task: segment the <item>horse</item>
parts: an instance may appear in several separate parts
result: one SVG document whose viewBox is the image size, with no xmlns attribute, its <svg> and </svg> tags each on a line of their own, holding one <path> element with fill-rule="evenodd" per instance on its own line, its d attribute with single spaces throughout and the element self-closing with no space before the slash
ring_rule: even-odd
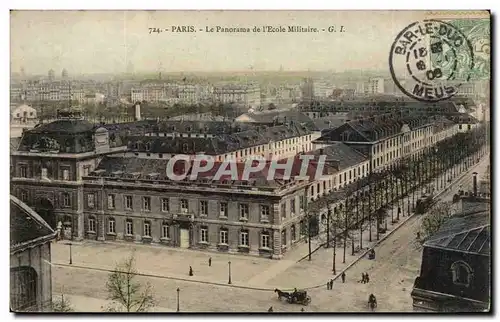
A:
<svg viewBox="0 0 500 322">
<path fill-rule="evenodd" d="M 278 299 L 281 300 L 282 298 L 283 297 L 287 299 L 291 296 L 290 295 L 288 292 L 284 292 L 278 289 L 275 289 L 274 292 L 278 294 Z"/>
<path fill-rule="evenodd" d="M 368 301 L 368 305 L 371 310 L 373 311 L 377 306 L 377 301 L 374 295 L 372 294 L 370 294 Z"/>
</svg>

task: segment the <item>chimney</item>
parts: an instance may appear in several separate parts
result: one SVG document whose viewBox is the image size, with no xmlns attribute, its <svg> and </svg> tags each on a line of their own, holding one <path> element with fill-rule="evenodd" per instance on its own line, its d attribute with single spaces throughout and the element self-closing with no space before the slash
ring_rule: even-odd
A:
<svg viewBox="0 0 500 322">
<path fill-rule="evenodd" d="M 477 174 L 475 171 L 473 174 L 473 193 L 474 197 L 477 197 L 478 188 L 477 185 Z"/>
<path fill-rule="evenodd" d="M 140 104 L 138 101 L 135 105 L 135 119 L 136 121 L 140 121 L 141 119 L 141 115 Z"/>
</svg>

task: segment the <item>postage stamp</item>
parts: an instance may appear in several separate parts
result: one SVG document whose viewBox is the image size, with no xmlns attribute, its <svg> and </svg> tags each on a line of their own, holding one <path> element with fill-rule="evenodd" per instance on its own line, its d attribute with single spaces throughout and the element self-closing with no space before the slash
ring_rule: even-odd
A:
<svg viewBox="0 0 500 322">
<path fill-rule="evenodd" d="M 439 20 L 430 19 L 411 23 L 398 34 L 391 47 L 389 62 L 390 71 L 396 85 L 407 95 L 420 101 L 438 101 L 447 99 L 457 94 L 459 87 L 465 82 L 469 82 L 474 68 L 474 50 L 469 38 L 454 24 Z"/>
</svg>

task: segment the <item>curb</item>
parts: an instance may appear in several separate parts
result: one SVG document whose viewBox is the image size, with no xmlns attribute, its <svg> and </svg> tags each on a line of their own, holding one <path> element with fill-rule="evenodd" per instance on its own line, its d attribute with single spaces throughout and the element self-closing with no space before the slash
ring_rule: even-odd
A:
<svg viewBox="0 0 500 322">
<path fill-rule="evenodd" d="M 364 253 L 360 255 L 352 262 L 343 269 L 336 274 L 332 279 L 335 281 L 343 272 L 345 272 L 354 265 L 367 255 L 370 250 L 378 246 L 390 236 L 403 225 L 417 214 L 414 213 L 409 216 L 403 221 L 399 224 L 387 234 L 374 244 L 371 248 L 367 249 Z M 437 193 L 433 198 L 434 199 L 438 198 L 441 195 L 450 187 L 462 179 L 482 161 L 481 159 L 478 163 L 462 174 L 453 181 L 446 187 Z M 318 288 L 316 286 L 310 288 Z"/>
</svg>

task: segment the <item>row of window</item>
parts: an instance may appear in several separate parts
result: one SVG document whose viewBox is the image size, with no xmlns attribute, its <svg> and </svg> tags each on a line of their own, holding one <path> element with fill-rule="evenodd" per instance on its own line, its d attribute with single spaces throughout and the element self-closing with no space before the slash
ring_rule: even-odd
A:
<svg viewBox="0 0 500 322">
<path fill-rule="evenodd" d="M 241 203 L 238 206 L 239 217 L 243 219 L 248 219 L 249 213 L 249 204 Z M 198 209 L 200 216 L 208 216 L 209 211 L 208 202 L 207 200 L 200 200 Z M 270 215 L 270 206 L 266 205 L 260 205 L 260 215 L 262 220 L 268 220 Z M 219 202 L 219 217 L 228 217 L 228 202 Z M 141 208 L 144 211 L 151 211 L 151 196 L 143 196 Z M 190 211 L 188 199 L 180 199 L 179 209 L 181 213 L 187 213 Z M 161 212 L 170 212 L 171 210 L 169 198 L 161 198 Z M 133 195 L 126 195 L 124 198 L 124 207 L 128 210 L 133 210 Z M 108 194 L 108 209 L 115 209 L 116 205 L 116 195 L 112 194 Z M 89 208 L 95 208 L 95 194 L 87 194 L 87 203 Z"/>
<path fill-rule="evenodd" d="M 219 231 L 219 237 L 218 244 L 228 245 L 229 241 L 229 231 L 225 228 L 221 228 Z M 239 233 L 239 246 L 244 246 L 249 247 L 249 234 L 248 230 L 241 230 Z M 161 226 L 161 239 L 171 239 L 171 226 L 165 222 Z M 124 232 L 126 236 L 134 236 L 134 227 L 132 219 L 127 219 L 125 222 Z M 270 235 L 266 231 L 261 233 L 260 247 L 265 248 L 270 248 Z M 208 227 L 200 227 L 199 236 L 199 242 L 204 243 L 209 243 Z M 88 233 L 97 233 L 97 221 L 95 217 L 88 217 Z M 107 234 L 116 234 L 116 222 L 114 218 L 109 218 L 107 221 Z M 151 226 L 152 225 L 150 221 L 144 221 L 143 226 L 142 237 L 152 237 Z"/>
<path fill-rule="evenodd" d="M 66 167 L 61 167 L 60 170 L 59 180 L 69 181 L 70 179 L 70 172 L 69 167 L 65 166 Z M 26 164 L 20 164 L 19 167 L 19 177 L 24 178 L 28 178 L 28 165 Z M 41 178 L 49 178 L 48 169 L 46 168 L 41 168 Z M 88 176 L 91 171 L 91 167 L 89 166 L 84 166 L 82 175 L 84 176 Z"/>
</svg>

